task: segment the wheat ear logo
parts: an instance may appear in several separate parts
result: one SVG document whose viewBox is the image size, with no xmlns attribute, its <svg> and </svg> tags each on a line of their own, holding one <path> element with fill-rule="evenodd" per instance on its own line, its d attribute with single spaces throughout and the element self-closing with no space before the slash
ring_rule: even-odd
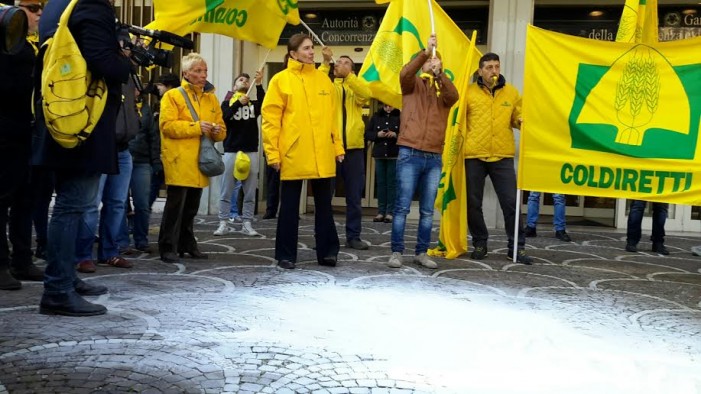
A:
<svg viewBox="0 0 701 394">
<path fill-rule="evenodd" d="M 612 153 L 630 157 L 693 160 L 697 144 L 701 115 L 701 64 L 675 65 L 655 48 L 640 44 L 629 49 L 609 65 L 579 64 L 574 99 L 569 118 L 570 131 L 573 148 Z"/>
</svg>

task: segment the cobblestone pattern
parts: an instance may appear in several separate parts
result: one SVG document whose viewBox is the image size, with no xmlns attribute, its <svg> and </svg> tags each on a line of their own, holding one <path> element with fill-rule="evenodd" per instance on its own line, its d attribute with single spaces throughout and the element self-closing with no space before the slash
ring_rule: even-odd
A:
<svg viewBox="0 0 701 394">
<path fill-rule="evenodd" d="M 384 267 L 389 255 L 389 224 L 364 222 L 363 238 L 373 245 L 366 252 L 342 248 L 338 268 L 318 267 L 313 246 L 313 218 L 304 217 L 300 224 L 299 270 L 288 271 L 275 268 L 274 250 L 275 221 L 259 221 L 253 225 L 263 236 L 253 238 L 234 233 L 219 238 L 211 235 L 219 220 L 204 216 L 195 226 L 201 250 L 210 254 L 209 261 L 184 259 L 178 264 L 164 264 L 155 253 L 136 256 L 133 270 L 98 265 L 98 273 L 80 276 L 109 286 L 110 292 L 93 300 L 109 307 L 108 315 L 86 318 L 45 316 L 36 313 L 42 284 L 25 282 L 22 291 L 0 293 L 0 393 L 93 393 L 336 393 L 521 392 L 525 387 L 538 392 L 656 392 L 665 387 L 680 393 L 701 393 L 701 259 L 689 252 L 701 240 L 690 236 L 669 236 L 667 244 L 672 254 L 666 258 L 649 252 L 650 244 L 642 241 L 638 255 L 624 252 L 625 234 L 584 228 L 570 230 L 574 243 L 564 243 L 545 235 L 529 240 L 528 251 L 537 261 L 533 266 L 513 265 L 506 257 L 506 237 L 493 230 L 487 260 L 438 260 L 438 271 L 415 266 L 405 254 L 405 266 L 398 270 Z M 407 251 L 413 250 L 416 225 L 407 225 Z M 339 234 L 343 240 L 343 223 L 337 223 Z"/>
</svg>

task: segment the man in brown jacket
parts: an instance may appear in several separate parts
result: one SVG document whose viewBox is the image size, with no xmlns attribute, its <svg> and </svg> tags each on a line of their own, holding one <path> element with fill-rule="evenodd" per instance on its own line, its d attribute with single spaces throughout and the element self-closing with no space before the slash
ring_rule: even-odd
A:
<svg viewBox="0 0 701 394">
<path fill-rule="evenodd" d="M 442 167 L 442 155 L 447 121 L 450 109 L 458 100 L 459 96 L 456 88 L 450 80 L 443 72 L 440 56 L 432 57 L 437 41 L 434 33 L 428 40 L 426 49 L 420 53 L 401 70 L 400 79 L 403 101 L 398 142 L 399 150 L 397 161 L 397 192 L 391 240 L 392 255 L 387 265 L 393 268 L 401 267 L 404 248 L 404 234 L 406 217 L 409 212 L 413 195 L 420 184 L 420 216 L 414 262 L 431 269 L 437 268 L 437 264 L 428 258 L 426 253 L 430 244 L 434 204 Z M 417 75 L 420 69 L 422 74 Z"/>
</svg>

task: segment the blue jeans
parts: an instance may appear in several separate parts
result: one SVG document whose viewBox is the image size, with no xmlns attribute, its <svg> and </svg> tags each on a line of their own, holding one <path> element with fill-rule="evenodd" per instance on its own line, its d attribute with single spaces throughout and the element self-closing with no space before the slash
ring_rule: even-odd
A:
<svg viewBox="0 0 701 394">
<path fill-rule="evenodd" d="M 98 206 L 102 201 L 102 208 L 99 215 L 99 231 L 100 241 L 97 254 L 98 260 L 106 260 L 119 254 L 119 242 L 122 237 L 126 218 L 125 202 L 127 198 L 132 169 L 132 158 L 128 149 L 118 153 L 119 174 L 101 176 L 98 194 L 93 206 L 84 214 L 84 224 L 80 229 L 77 241 L 75 260 L 77 262 L 92 258 L 92 248 L 98 221 Z"/>
<path fill-rule="evenodd" d="M 565 214 L 566 206 L 565 195 L 561 194 L 553 194 L 554 209 L 553 224 L 555 231 L 561 231 L 566 230 L 566 223 Z M 528 198 L 527 223 L 527 227 L 536 228 L 539 215 L 539 209 L 541 192 L 537 192 L 531 191 Z"/>
<path fill-rule="evenodd" d="M 441 154 L 428 152 L 400 146 L 397 160 L 396 175 L 397 194 L 395 202 L 394 217 L 392 224 L 391 245 L 392 252 L 404 252 L 404 237 L 406 217 L 410 210 L 413 195 L 419 186 L 419 203 L 420 215 L 415 252 L 416 256 L 427 251 L 430 243 L 433 217 L 433 210 L 442 168 L 442 161 Z"/>
<path fill-rule="evenodd" d="M 46 294 L 54 294 L 65 293 L 73 290 L 76 276 L 75 270 L 76 240 L 84 222 L 83 214 L 94 206 L 99 188 L 100 174 L 94 173 L 77 173 L 73 170 L 57 170 L 55 174 L 56 185 L 55 183 L 56 196 L 51 219 L 48 229 L 47 250 L 47 265 L 45 271 L 44 288 Z"/>
<path fill-rule="evenodd" d="M 134 244 L 137 248 L 148 246 L 148 236 L 149 222 L 151 210 L 149 202 L 152 166 L 148 163 L 134 163 L 132 172 L 130 185 L 134 209 L 133 236 Z"/>
<path fill-rule="evenodd" d="M 378 209 L 378 214 L 384 215 L 393 213 L 394 209 L 394 204 L 396 197 L 396 159 L 392 159 L 376 158 L 375 160 Z"/>
<path fill-rule="evenodd" d="M 627 243 L 637 245 L 641 238 L 642 234 L 641 226 L 644 212 L 647 202 L 640 200 L 631 200 L 630 208 L 627 225 Z M 652 207 L 653 211 L 652 216 L 652 228 L 651 241 L 654 243 L 664 243 L 665 231 L 664 227 L 668 213 L 669 203 L 659 203 L 653 202 Z"/>
</svg>

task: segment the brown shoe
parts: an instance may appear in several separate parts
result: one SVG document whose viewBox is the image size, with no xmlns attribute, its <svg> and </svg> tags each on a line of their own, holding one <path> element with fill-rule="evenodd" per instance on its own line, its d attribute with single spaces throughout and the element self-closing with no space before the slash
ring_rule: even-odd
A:
<svg viewBox="0 0 701 394">
<path fill-rule="evenodd" d="M 79 262 L 76 266 L 76 270 L 79 272 L 84 273 L 93 273 L 97 270 L 96 269 L 95 263 L 90 259 L 86 259 L 88 260 L 83 260 Z"/>
<path fill-rule="evenodd" d="M 114 256 L 107 260 L 100 263 L 102 263 L 107 264 L 114 267 L 121 268 L 132 268 L 133 264 L 129 261 L 125 259 L 120 256 Z"/>
</svg>

